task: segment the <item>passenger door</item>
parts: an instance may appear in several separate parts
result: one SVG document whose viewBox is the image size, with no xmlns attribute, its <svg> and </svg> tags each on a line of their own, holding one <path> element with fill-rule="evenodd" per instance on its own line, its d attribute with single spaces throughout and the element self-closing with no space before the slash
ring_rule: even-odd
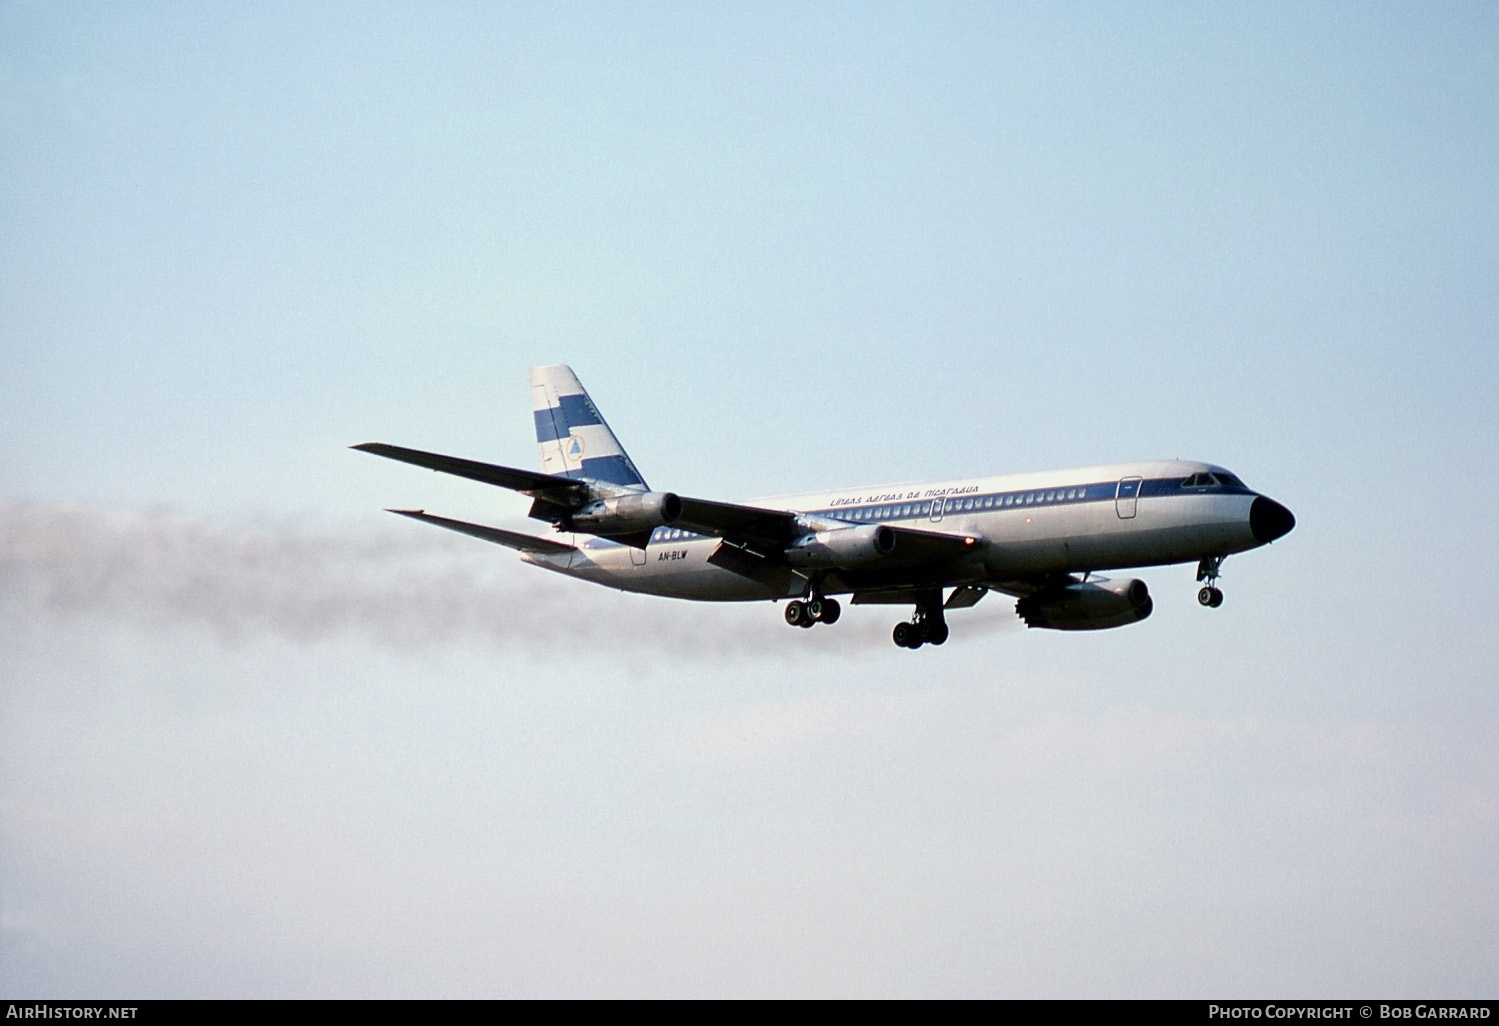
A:
<svg viewBox="0 0 1499 1026">
<path fill-rule="evenodd" d="M 1130 519 L 1135 517 L 1137 509 L 1137 500 L 1140 492 L 1142 481 L 1141 477 L 1125 477 L 1119 481 L 1116 492 L 1116 508 L 1117 516 L 1121 519 Z"/>
</svg>

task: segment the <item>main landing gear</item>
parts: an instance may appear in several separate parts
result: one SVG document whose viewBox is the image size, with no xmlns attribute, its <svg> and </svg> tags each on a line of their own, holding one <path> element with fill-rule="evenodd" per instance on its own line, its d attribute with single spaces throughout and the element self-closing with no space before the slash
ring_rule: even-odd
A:
<svg viewBox="0 0 1499 1026">
<path fill-rule="evenodd" d="M 949 629 L 944 617 L 941 589 L 938 589 L 922 597 L 917 603 L 913 621 L 896 624 L 891 635 L 896 646 L 915 650 L 925 644 L 941 645 L 949 638 Z"/>
<path fill-rule="evenodd" d="M 1214 556 L 1202 559 L 1198 565 L 1196 580 L 1206 583 L 1198 592 L 1198 601 L 1203 607 L 1216 608 L 1222 605 L 1224 598 L 1222 591 L 1216 586 L 1220 573 L 1221 565 L 1225 557 Z"/>
<path fill-rule="evenodd" d="M 841 616 L 841 605 L 837 600 L 821 597 L 815 594 L 808 601 L 794 600 L 788 604 L 785 610 L 785 620 L 790 625 L 809 629 L 817 623 L 834 624 Z"/>
</svg>

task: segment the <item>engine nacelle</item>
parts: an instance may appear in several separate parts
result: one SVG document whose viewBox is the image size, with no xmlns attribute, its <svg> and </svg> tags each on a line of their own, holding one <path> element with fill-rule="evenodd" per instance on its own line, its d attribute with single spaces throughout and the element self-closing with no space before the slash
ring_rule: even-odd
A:
<svg viewBox="0 0 1499 1026">
<path fill-rule="evenodd" d="M 676 494 L 668 492 L 644 492 L 619 495 L 593 501 L 570 514 L 569 519 L 572 529 L 602 536 L 637 534 L 670 524 L 682 515 L 682 501 Z"/>
<path fill-rule="evenodd" d="M 1153 603 L 1145 583 L 1137 578 L 1094 582 L 1076 583 L 1026 596 L 1016 602 L 1016 611 L 1029 627 L 1065 630 L 1094 630 L 1124 626 L 1147 618 L 1152 613 Z"/>
<path fill-rule="evenodd" d="M 840 528 L 812 533 L 790 545 L 785 552 L 787 560 L 792 566 L 814 568 L 851 568 L 875 562 L 893 553 L 896 547 L 896 534 L 887 525 L 865 525 Z"/>
</svg>

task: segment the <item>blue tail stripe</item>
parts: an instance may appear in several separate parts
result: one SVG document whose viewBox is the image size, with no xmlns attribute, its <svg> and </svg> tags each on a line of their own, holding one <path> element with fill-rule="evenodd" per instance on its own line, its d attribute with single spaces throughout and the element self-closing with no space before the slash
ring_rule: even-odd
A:
<svg viewBox="0 0 1499 1026">
<path fill-rule="evenodd" d="M 559 398 L 559 406 L 533 412 L 538 443 L 545 443 L 566 437 L 577 427 L 603 424 L 602 418 L 584 395 L 564 395 Z"/>
<path fill-rule="evenodd" d="M 626 458 L 618 455 L 601 457 L 584 458 L 579 469 L 566 471 L 566 476 L 573 478 L 586 478 L 623 486 L 645 484 Z"/>
<path fill-rule="evenodd" d="M 550 408 L 541 410 L 537 410 L 533 412 L 536 436 L 538 443 L 545 443 L 555 441 L 560 437 L 553 415 L 555 409 Z"/>
<path fill-rule="evenodd" d="M 559 411 L 563 422 L 570 428 L 582 426 L 603 424 L 602 418 L 585 395 L 560 395 L 559 400 Z"/>
</svg>

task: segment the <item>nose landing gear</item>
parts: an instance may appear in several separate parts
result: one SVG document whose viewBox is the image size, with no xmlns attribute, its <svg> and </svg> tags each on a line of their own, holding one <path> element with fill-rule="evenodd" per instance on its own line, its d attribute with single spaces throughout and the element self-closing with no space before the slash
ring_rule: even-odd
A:
<svg viewBox="0 0 1499 1026">
<path fill-rule="evenodd" d="M 1197 571 L 1196 580 L 1205 583 L 1198 593 L 1198 601 L 1203 607 L 1216 608 L 1222 605 L 1224 598 L 1222 591 L 1216 585 L 1220 572 L 1221 565 L 1225 557 L 1220 556 L 1204 557 L 1200 562 Z"/>
</svg>

